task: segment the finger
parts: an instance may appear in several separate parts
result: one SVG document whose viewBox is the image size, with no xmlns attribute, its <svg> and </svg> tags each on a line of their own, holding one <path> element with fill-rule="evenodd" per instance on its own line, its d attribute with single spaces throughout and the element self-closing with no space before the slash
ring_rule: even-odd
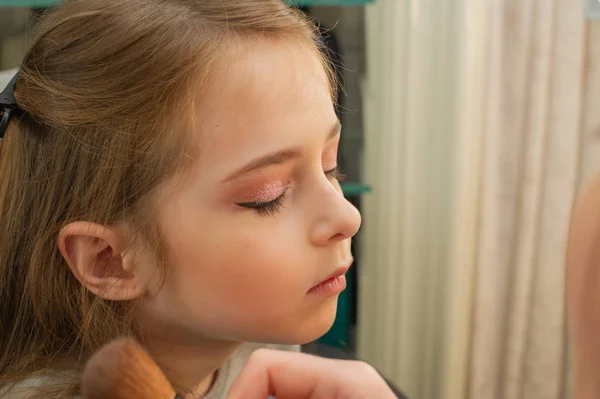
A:
<svg viewBox="0 0 600 399">
<path fill-rule="evenodd" d="M 263 349 L 255 352 L 251 357 L 229 392 L 228 399 L 266 399 L 270 394 L 280 399 L 329 399 L 335 396 L 339 391 L 349 389 L 345 387 L 351 383 L 349 373 L 340 372 L 339 364 L 344 362 L 334 360 L 317 358 L 306 354 L 290 352 L 282 352 Z M 336 373 L 331 372 L 336 369 Z"/>
</svg>

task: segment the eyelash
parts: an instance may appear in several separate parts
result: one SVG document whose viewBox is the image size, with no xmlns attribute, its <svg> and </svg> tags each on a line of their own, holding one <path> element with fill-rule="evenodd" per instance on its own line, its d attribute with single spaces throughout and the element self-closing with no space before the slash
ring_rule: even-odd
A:
<svg viewBox="0 0 600 399">
<path fill-rule="evenodd" d="M 273 200 L 268 202 L 255 202 L 243 203 L 237 204 L 245 208 L 250 209 L 256 212 L 261 216 L 271 216 L 279 213 L 282 209 L 286 198 L 287 188 L 280 196 Z M 340 172 L 338 167 L 334 168 L 334 169 L 324 172 L 327 177 L 334 180 L 339 181 L 343 181 L 344 177 Z"/>
<path fill-rule="evenodd" d="M 325 175 L 329 178 L 330 178 L 339 182 L 341 182 L 345 181 L 346 176 L 342 173 L 341 174 L 340 170 L 337 166 L 333 169 L 325 172 Z"/>
</svg>

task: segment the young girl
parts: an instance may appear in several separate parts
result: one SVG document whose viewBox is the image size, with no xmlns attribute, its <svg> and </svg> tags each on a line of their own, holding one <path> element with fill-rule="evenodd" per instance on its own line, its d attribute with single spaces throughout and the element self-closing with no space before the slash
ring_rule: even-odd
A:
<svg viewBox="0 0 600 399">
<path fill-rule="evenodd" d="M 78 394 L 81 369 L 88 357 L 105 343 L 119 336 L 134 336 L 147 348 L 176 388 L 187 398 L 221 398 L 254 347 L 242 342 L 270 343 L 282 348 L 315 340 L 329 329 L 335 317 L 337 295 L 345 286 L 344 275 L 351 263 L 350 240 L 360 226 L 360 215 L 344 198 L 336 178 L 340 125 L 334 110 L 332 73 L 320 49 L 314 27 L 300 14 L 278 0 L 70 0 L 46 16 L 18 72 L 14 89 L 16 108 L 0 143 L 0 398 L 70 398 Z"/>
</svg>

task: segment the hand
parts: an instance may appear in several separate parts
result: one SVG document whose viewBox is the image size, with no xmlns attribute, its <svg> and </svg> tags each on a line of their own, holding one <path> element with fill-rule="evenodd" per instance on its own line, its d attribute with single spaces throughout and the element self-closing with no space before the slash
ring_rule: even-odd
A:
<svg viewBox="0 0 600 399">
<path fill-rule="evenodd" d="M 269 395 L 274 396 L 278 399 L 330 399 L 334 398 L 345 399 L 396 399 L 395 395 L 389 388 L 381 376 L 370 366 L 365 363 L 357 361 L 346 361 L 321 358 L 306 354 L 260 349 L 253 353 L 230 390 L 227 399 L 266 399 Z"/>
</svg>

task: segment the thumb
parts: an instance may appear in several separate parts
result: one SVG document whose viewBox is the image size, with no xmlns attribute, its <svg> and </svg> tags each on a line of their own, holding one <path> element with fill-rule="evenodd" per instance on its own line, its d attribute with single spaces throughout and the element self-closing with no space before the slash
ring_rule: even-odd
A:
<svg viewBox="0 0 600 399">
<path fill-rule="evenodd" d="M 330 399 L 334 397 L 370 398 L 375 397 L 382 399 L 395 397 L 384 381 L 373 368 L 362 362 L 326 359 L 306 354 L 291 352 L 285 352 L 262 349 L 253 353 L 232 387 L 226 399 L 265 399 L 269 396 L 274 396 L 278 399 Z"/>
<path fill-rule="evenodd" d="M 322 378 L 320 366 L 314 367 L 314 361 L 313 356 L 294 352 L 286 352 L 263 349 L 254 352 L 247 362 L 228 394 L 227 399 L 264 399 L 271 395 L 276 395 L 278 399 L 317 399 L 313 394 Z"/>
</svg>

